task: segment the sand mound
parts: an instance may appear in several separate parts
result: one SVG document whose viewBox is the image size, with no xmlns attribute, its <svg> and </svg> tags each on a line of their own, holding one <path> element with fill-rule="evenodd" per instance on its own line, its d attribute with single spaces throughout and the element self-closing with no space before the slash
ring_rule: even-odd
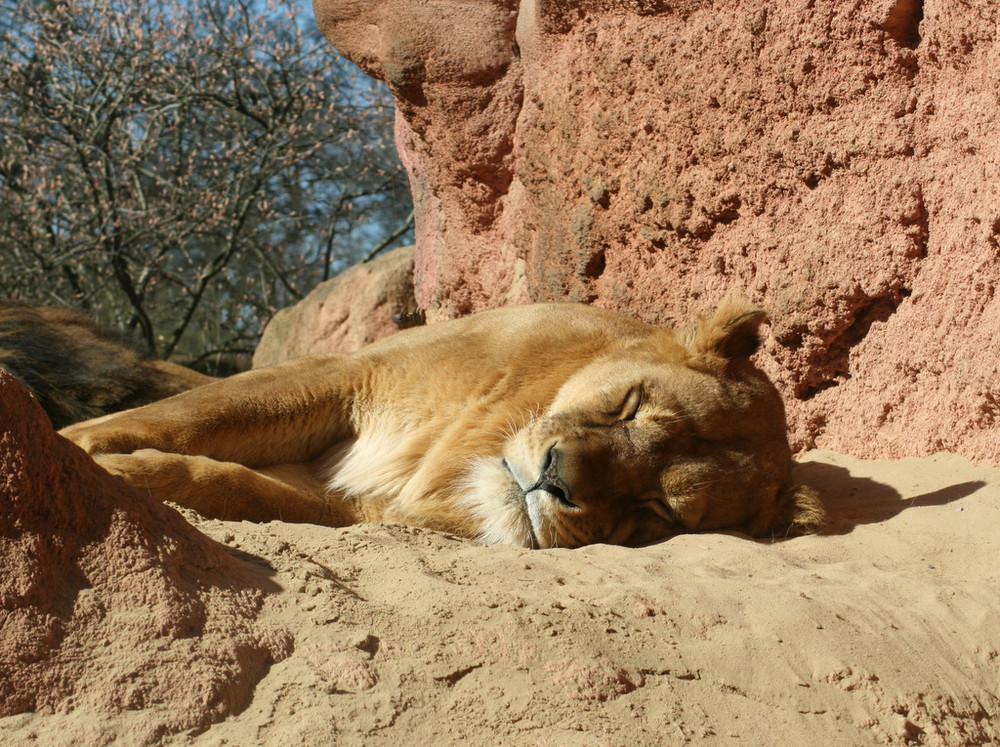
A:
<svg viewBox="0 0 1000 747">
<path fill-rule="evenodd" d="M 277 589 L 265 570 L 240 562 L 185 521 L 176 511 L 155 503 L 97 467 L 82 451 L 55 434 L 41 409 L 12 376 L 0 370 L 0 581 L 0 717 L 31 712 L 53 715 L 55 740 L 103 741 L 113 734 L 138 744 L 181 729 L 203 727 L 243 708 L 268 667 L 289 653 L 292 639 L 280 626 L 257 623 L 269 592 Z M 30 717 L 19 717 L 13 723 L 30 723 Z"/>
</svg>

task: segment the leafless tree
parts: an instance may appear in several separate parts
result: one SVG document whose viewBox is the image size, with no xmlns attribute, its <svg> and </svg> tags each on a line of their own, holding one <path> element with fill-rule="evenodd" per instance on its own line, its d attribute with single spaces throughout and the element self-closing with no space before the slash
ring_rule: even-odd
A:
<svg viewBox="0 0 1000 747">
<path fill-rule="evenodd" d="M 289 0 L 0 0 L 0 294 L 13 299 L 70 305 L 90 312 L 103 322 L 133 329 L 154 355 L 196 357 L 251 351 L 272 312 L 304 295 L 314 284 L 357 260 L 407 222 L 412 210 L 406 179 L 392 146 L 392 98 L 329 48 Z"/>
</svg>

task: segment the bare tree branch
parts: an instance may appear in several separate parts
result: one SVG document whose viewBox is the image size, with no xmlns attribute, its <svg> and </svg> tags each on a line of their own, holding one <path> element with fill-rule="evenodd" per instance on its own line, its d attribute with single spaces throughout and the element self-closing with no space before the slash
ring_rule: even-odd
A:
<svg viewBox="0 0 1000 747">
<path fill-rule="evenodd" d="M 405 222 L 378 244 L 363 258 L 362 262 L 366 263 L 372 260 L 376 256 L 404 234 L 413 226 L 414 220 L 414 213 L 412 210 L 404 221 Z"/>
<path fill-rule="evenodd" d="M 245 350 L 277 308 L 297 299 L 328 274 L 361 259 L 374 236 L 383 235 L 372 257 L 412 228 L 412 216 L 399 228 L 394 217 L 412 210 L 407 181 L 393 148 L 391 98 L 346 61 L 332 57 L 324 42 L 294 24 L 295 0 L 89 0 L 85 3 L 0 0 L 0 220 L 0 292 L 23 300 L 68 302 L 97 314 L 103 322 L 137 327 L 152 353 L 196 358 L 206 351 Z"/>
</svg>

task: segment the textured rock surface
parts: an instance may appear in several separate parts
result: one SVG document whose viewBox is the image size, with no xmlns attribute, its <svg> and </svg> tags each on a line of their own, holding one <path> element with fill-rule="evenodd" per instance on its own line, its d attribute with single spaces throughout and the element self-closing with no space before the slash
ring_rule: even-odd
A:
<svg viewBox="0 0 1000 747">
<path fill-rule="evenodd" d="M 762 6 L 745 0 L 586 0 L 380 2 L 314 1 L 321 28 L 340 50 L 390 85 L 398 101 L 397 140 L 413 184 L 417 209 L 416 299 L 445 317 L 504 303 L 567 298 L 622 309 L 649 320 L 678 320 L 715 302 L 730 287 L 768 307 L 774 324 L 761 358 L 784 391 L 796 445 L 818 445 L 871 457 L 957 450 L 979 461 L 1000 462 L 1000 374 L 995 341 L 1000 333 L 1000 302 L 993 297 L 1000 270 L 1000 146 L 995 124 L 1000 110 L 999 6 L 990 0 L 950 3 L 943 0 L 783 0 Z"/>
<path fill-rule="evenodd" d="M 156 503 L 101 470 L 83 452 L 54 433 L 45 414 L 13 376 L 0 369 L 0 695 L 0 717 L 29 712 L 52 714 L 80 712 L 99 714 L 79 731 L 62 732 L 60 742 L 104 743 L 115 736 L 133 744 L 155 741 L 164 734 L 208 725 L 242 709 L 269 666 L 291 652 L 291 638 L 283 629 L 256 622 L 274 585 L 263 570 L 234 559 L 222 547 L 190 526 L 176 511 Z M 100 725 L 100 714 L 125 714 L 107 733 Z"/>
<path fill-rule="evenodd" d="M 254 354 L 253 365 L 258 367 L 299 355 L 333 352 L 350 352 L 398 330 L 399 326 L 392 317 L 415 309 L 413 294 L 413 273 L 414 247 L 403 247 L 387 253 L 367 263 L 357 265 L 318 286 L 301 302 L 278 312 L 268 325 Z"/>
</svg>

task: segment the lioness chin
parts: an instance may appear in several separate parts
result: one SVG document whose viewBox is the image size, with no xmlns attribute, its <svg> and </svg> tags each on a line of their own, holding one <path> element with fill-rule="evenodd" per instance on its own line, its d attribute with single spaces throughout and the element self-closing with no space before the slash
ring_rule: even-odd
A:
<svg viewBox="0 0 1000 747">
<path fill-rule="evenodd" d="M 542 548 L 604 543 L 643 545 L 683 532 L 735 529 L 760 537 L 812 532 L 822 528 L 825 514 L 814 491 L 790 483 L 791 459 L 781 401 L 771 382 L 751 362 L 764 312 L 743 302 L 727 298 L 714 313 L 683 334 L 578 304 L 545 304 L 506 308 L 402 332 L 353 354 L 303 357 L 231 377 L 152 404 L 78 424 L 62 431 L 111 472 L 158 499 L 173 501 L 213 517 L 262 521 L 277 519 L 340 526 L 362 521 L 391 521 L 432 528 L 488 542 Z"/>
</svg>

